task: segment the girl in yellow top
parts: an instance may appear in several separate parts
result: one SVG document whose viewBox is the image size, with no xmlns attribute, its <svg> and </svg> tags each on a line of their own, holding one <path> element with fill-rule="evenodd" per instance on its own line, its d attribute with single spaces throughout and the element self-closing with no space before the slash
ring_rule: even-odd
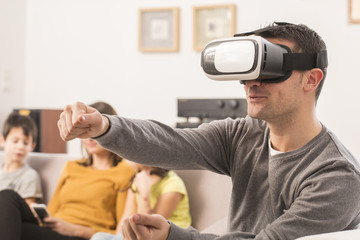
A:
<svg viewBox="0 0 360 240">
<path fill-rule="evenodd" d="M 134 213 L 148 213 L 159 214 L 181 227 L 186 228 L 191 225 L 191 219 L 189 205 L 189 201 L 186 188 L 184 183 L 180 177 L 175 172 L 166 170 L 161 168 L 149 167 L 134 163 L 137 169 L 143 170 L 137 174 L 131 188 L 128 193 L 125 211 L 122 220 L 127 218 Z M 92 240 L 122 240 L 123 238 L 121 231 L 121 221 L 118 226 L 116 235 L 99 232 L 93 235 Z"/>
<path fill-rule="evenodd" d="M 0 232 L 3 239 L 30 239 L 47 240 L 51 239 L 62 240 L 89 239 L 94 233 L 98 231 L 114 233 L 117 226 L 123 214 L 128 190 L 130 186 L 130 181 L 135 174 L 134 170 L 125 160 L 103 148 L 95 141 L 91 139 L 86 139 L 82 142 L 88 154 L 88 158 L 77 161 L 71 161 L 67 163 L 60 177 L 57 187 L 53 196 L 48 205 L 48 209 L 51 216 L 45 218 L 43 226 L 39 226 L 29 207 L 19 195 L 12 191 L 1 192 L 0 199 L 0 219 L 2 223 Z M 113 115 L 117 112 L 109 105 L 99 101 L 91 106 L 105 114 Z M 5 221 L 6 217 L 11 220 Z"/>
</svg>

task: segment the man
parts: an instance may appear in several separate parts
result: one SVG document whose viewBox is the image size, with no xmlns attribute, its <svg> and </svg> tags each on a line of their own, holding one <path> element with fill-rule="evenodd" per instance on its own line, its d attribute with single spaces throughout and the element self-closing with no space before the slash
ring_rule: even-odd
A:
<svg viewBox="0 0 360 240">
<path fill-rule="evenodd" d="M 148 165 L 155 165 L 173 169 L 206 169 L 232 177 L 233 186 L 229 216 L 228 234 L 221 236 L 200 233 L 193 228 L 182 229 L 158 216 L 137 214 L 125 221 L 123 231 L 125 239 L 148 239 L 153 240 L 182 239 L 293 239 L 307 235 L 351 229 L 355 229 L 360 222 L 360 168 L 356 160 L 334 135 L 316 117 L 315 108 L 324 80 L 326 66 L 300 70 L 294 70 L 289 77 L 276 81 L 269 81 L 262 79 L 243 81 L 248 103 L 248 117 L 241 119 L 227 119 L 204 124 L 196 129 L 175 129 L 154 121 L 132 120 L 120 117 L 103 116 L 93 109 L 81 103 L 66 107 L 58 123 L 61 135 L 64 140 L 79 138 L 94 137 L 103 146 L 128 159 Z M 326 50 L 325 44 L 314 31 L 303 25 L 276 24 L 256 33 L 273 43 L 288 46 L 294 53 L 319 53 Z"/>
</svg>

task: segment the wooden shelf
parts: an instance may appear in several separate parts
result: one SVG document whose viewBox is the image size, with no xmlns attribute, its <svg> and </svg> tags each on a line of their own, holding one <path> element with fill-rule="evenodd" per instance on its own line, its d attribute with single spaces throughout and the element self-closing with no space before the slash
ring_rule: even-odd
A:
<svg viewBox="0 0 360 240">
<path fill-rule="evenodd" d="M 23 115 L 27 115 L 31 117 L 35 122 L 38 128 L 38 138 L 37 145 L 34 150 L 34 152 L 53 153 L 67 153 L 66 143 L 61 139 L 57 125 L 58 120 L 62 110 L 58 109 L 23 109 L 14 109 L 15 112 L 18 112 Z"/>
</svg>

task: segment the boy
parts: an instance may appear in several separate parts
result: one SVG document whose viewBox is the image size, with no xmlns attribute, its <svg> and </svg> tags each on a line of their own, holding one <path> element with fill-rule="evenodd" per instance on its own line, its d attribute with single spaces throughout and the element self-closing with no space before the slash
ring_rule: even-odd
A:
<svg viewBox="0 0 360 240">
<path fill-rule="evenodd" d="M 33 120 L 29 117 L 21 115 L 17 113 L 11 113 L 8 117 L 4 125 L 2 134 L 0 137 L 0 145 L 4 152 L 4 161 L 1 165 L 0 172 L 0 190 L 11 189 L 17 192 L 29 205 L 42 198 L 42 193 L 40 177 L 38 173 L 28 165 L 24 161 L 28 153 L 32 151 L 35 147 L 37 138 L 37 127 Z"/>
</svg>

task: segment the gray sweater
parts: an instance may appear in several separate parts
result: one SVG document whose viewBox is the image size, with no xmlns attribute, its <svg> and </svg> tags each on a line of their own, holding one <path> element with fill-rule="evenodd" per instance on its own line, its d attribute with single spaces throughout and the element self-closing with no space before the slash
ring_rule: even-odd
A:
<svg viewBox="0 0 360 240">
<path fill-rule="evenodd" d="M 147 165 L 152 165 L 173 169 L 205 169 L 230 176 L 233 184 L 229 216 L 229 228 L 228 234 L 222 236 L 200 233 L 193 228 L 183 229 L 171 224 L 170 233 L 168 239 L 221 239 L 293 239 L 307 235 L 350 229 L 354 229 L 360 222 L 360 168 L 358 162 L 340 142 L 333 133 L 323 126 L 321 133 L 301 148 L 291 152 L 283 153 L 273 156 L 269 155 L 269 130 L 265 122 L 248 117 L 234 120 L 230 119 L 216 121 L 202 125 L 196 129 L 175 129 L 155 121 L 129 119 L 112 116 L 108 116 L 111 122 L 111 126 L 108 132 L 96 139 L 100 144 L 127 159 Z"/>
</svg>

